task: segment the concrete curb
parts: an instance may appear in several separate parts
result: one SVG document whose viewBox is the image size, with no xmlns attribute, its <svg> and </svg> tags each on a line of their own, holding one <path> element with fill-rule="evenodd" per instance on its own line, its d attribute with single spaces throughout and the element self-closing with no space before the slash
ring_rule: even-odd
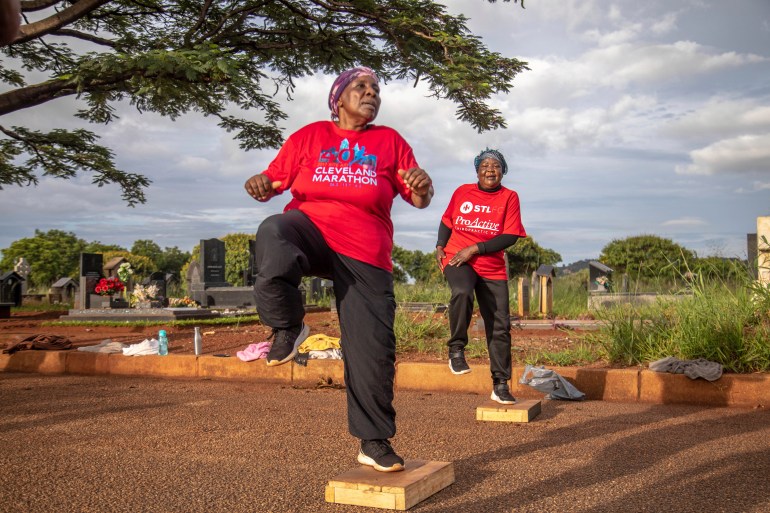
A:
<svg viewBox="0 0 770 513">
<path fill-rule="evenodd" d="M 233 380 L 278 383 L 304 388 L 318 386 L 344 386 L 343 362 L 337 360 L 310 360 L 306 367 L 294 363 L 268 368 L 262 361 L 244 362 L 236 358 L 186 355 L 152 356 L 129 356 L 72 351 L 21 351 L 11 355 L 0 354 L 0 372 L 19 372 L 51 374 L 114 375 Z M 711 406 L 754 407 L 770 405 L 770 374 L 753 374 L 747 375 L 727 374 L 715 382 L 700 379 L 692 380 L 686 376 L 635 369 L 599 369 L 568 367 L 549 367 L 571 382 L 591 400 L 664 404 L 687 404 Z M 471 365 L 472 372 L 461 376 L 452 375 L 444 363 L 403 362 L 396 365 L 395 388 L 406 390 L 438 391 L 487 395 L 492 387 L 487 365 Z M 511 389 L 515 396 L 523 398 L 541 398 L 545 395 L 517 381 L 524 371 L 524 367 L 514 367 Z"/>
</svg>

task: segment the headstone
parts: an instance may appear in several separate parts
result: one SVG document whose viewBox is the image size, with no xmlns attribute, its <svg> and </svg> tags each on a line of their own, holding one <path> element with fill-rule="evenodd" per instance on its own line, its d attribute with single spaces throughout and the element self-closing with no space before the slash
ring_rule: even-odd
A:
<svg viewBox="0 0 770 513">
<path fill-rule="evenodd" d="M 80 253 L 80 268 L 78 298 L 78 308 L 85 309 L 91 308 L 90 299 L 91 294 L 95 294 L 95 288 L 102 276 L 103 268 L 103 255 L 92 253 Z"/>
<path fill-rule="evenodd" d="M 612 277 L 613 269 L 597 261 L 589 261 L 589 278 L 588 289 L 589 293 L 604 293 L 609 292 L 608 284 L 609 284 Z"/>
<path fill-rule="evenodd" d="M 52 285 L 50 290 L 51 298 L 51 302 L 55 301 L 68 303 L 76 299 L 78 290 L 78 285 L 75 281 L 68 277 L 65 277 L 58 280 Z"/>
<path fill-rule="evenodd" d="M 226 281 L 225 272 L 225 243 L 218 239 L 200 240 L 200 263 L 202 274 L 202 281 L 207 286 L 221 287 L 231 285 Z"/>
<path fill-rule="evenodd" d="M 22 302 L 22 288 L 21 286 L 24 280 L 19 274 L 14 271 L 10 271 L 0 275 L 0 303 L 11 304 L 14 306 L 21 306 Z"/>
<path fill-rule="evenodd" d="M 554 266 L 545 265 L 541 265 L 536 272 L 539 279 L 539 313 L 547 317 L 552 313 L 553 307 L 553 279 L 556 275 Z"/>
<path fill-rule="evenodd" d="M 255 278 L 257 273 L 256 258 L 256 240 L 248 240 L 249 253 L 248 268 L 246 272 L 246 278 L 244 282 L 246 286 L 253 286 L 255 282 Z"/>
<path fill-rule="evenodd" d="M 523 277 L 519 277 L 518 280 L 518 289 L 517 293 L 518 301 L 518 315 L 520 319 L 526 318 L 529 314 L 529 304 L 530 300 L 529 285 Z"/>
<path fill-rule="evenodd" d="M 166 273 L 157 271 L 159 272 L 154 272 L 145 280 L 142 285 L 149 286 L 155 285 L 158 289 L 157 296 L 164 298 L 168 297 L 167 296 L 167 290 Z"/>
<path fill-rule="evenodd" d="M 103 270 L 105 277 L 118 277 L 118 270 L 121 264 L 128 262 L 124 257 L 114 257 L 107 262 L 103 267 Z"/>
<path fill-rule="evenodd" d="M 756 280 L 758 277 L 758 244 L 757 233 L 751 233 L 747 235 L 747 246 L 748 264 L 752 277 Z"/>
<path fill-rule="evenodd" d="M 14 271 L 23 278 L 21 285 L 21 294 L 23 295 L 27 293 L 27 288 L 28 278 L 31 272 L 31 268 L 29 264 L 25 258 L 20 257 L 14 267 Z"/>
<path fill-rule="evenodd" d="M 758 255 L 757 259 L 758 271 L 758 278 L 759 283 L 765 286 L 770 286 L 770 216 L 757 217 L 757 249 Z"/>
</svg>

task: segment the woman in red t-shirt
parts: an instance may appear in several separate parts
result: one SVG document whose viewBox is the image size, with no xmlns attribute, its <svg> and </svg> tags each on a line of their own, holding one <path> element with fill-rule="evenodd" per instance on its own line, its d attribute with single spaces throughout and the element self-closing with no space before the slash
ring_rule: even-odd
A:
<svg viewBox="0 0 770 513">
<path fill-rule="evenodd" d="M 516 402 L 507 385 L 511 377 L 511 341 L 508 284 L 503 251 L 514 244 L 518 238 L 527 236 L 520 219 L 519 199 L 516 192 L 501 186 L 502 177 L 507 173 L 507 162 L 498 150 L 485 149 L 474 160 L 478 182 L 461 186 L 455 191 L 441 220 L 436 247 L 437 260 L 452 290 L 449 308 L 450 331 L 449 348 L 449 368 L 454 375 L 471 372 L 464 355 L 474 304 L 474 294 L 478 301 L 480 313 L 484 323 L 493 383 L 491 399 L 503 404 L 512 404 Z"/>
<path fill-rule="evenodd" d="M 311 123 L 290 136 L 266 170 L 250 178 L 245 185 L 247 192 L 259 202 L 290 189 L 292 198 L 281 214 L 270 216 L 261 223 L 256 238 L 256 262 L 255 293 L 257 310 L 263 323 L 273 328 L 273 342 L 266 365 L 279 365 L 291 361 L 310 329 L 303 323 L 304 308 L 299 288 L 302 276 L 317 276 L 332 279 L 340 325 L 350 433 L 361 440 L 358 461 L 381 471 L 402 471 L 404 462 L 394 451 L 388 439 L 395 435 L 395 411 L 392 404 L 395 369 L 395 302 L 392 272 L 393 227 L 390 215 L 393 200 L 396 195 L 418 208 L 427 208 L 434 193 L 430 177 L 416 162 L 411 148 L 394 129 L 373 124 L 381 103 L 379 82 L 371 68 L 359 67 L 344 71 L 332 85 L 328 102 L 333 120 Z"/>
</svg>

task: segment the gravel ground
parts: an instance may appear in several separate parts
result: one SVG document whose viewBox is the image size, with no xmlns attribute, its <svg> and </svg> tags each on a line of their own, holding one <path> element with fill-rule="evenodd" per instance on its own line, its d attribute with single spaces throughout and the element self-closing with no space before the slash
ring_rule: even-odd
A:
<svg viewBox="0 0 770 513">
<path fill-rule="evenodd" d="M 97 376 L 51 376 L 0 373 L 0 468 L 0 512 L 354 512 L 382 510 L 325 503 L 324 486 L 328 480 L 354 467 L 357 443 L 347 432 L 344 389 L 298 389 L 270 384 Z M 409 510 L 420 512 L 615 512 L 658 511 L 683 512 L 770 512 L 770 411 L 684 406 L 627 404 L 592 401 L 577 403 L 544 401 L 542 414 L 528 425 L 475 421 L 475 408 L 488 398 L 476 395 L 397 391 L 398 432 L 393 445 L 407 459 L 453 461 L 457 482 Z"/>
</svg>

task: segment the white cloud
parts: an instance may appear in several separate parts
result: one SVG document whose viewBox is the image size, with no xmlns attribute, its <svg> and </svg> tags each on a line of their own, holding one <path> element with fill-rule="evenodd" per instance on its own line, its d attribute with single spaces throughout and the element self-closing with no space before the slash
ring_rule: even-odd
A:
<svg viewBox="0 0 770 513">
<path fill-rule="evenodd" d="M 668 220 L 661 223 L 661 226 L 668 227 L 689 227 L 702 226 L 707 224 L 704 220 L 694 217 L 683 217 L 683 218 Z"/>
<path fill-rule="evenodd" d="M 706 147 L 689 152 L 693 164 L 676 166 L 676 172 L 682 174 L 710 175 L 719 173 L 762 172 L 770 172 L 770 133 L 760 135 L 747 135 L 721 140 Z"/>
<path fill-rule="evenodd" d="M 764 133 L 770 131 L 770 105 L 765 104 L 762 100 L 748 98 L 736 100 L 722 97 L 715 97 L 664 126 L 662 133 L 679 137 L 712 139 L 729 137 L 752 133 Z"/>
</svg>

